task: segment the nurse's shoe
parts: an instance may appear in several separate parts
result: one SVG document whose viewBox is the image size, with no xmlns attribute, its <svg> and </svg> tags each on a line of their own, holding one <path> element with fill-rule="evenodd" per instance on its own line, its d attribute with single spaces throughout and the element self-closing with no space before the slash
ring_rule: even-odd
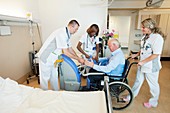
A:
<svg viewBox="0 0 170 113">
<path fill-rule="evenodd" d="M 158 106 L 154 106 L 149 103 L 150 102 L 145 102 L 144 105 L 144 107 L 149 108 L 156 107 Z"/>
</svg>

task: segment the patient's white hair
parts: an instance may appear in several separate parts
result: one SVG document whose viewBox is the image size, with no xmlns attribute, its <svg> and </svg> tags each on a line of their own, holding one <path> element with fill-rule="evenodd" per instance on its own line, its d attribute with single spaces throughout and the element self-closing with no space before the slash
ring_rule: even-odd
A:
<svg viewBox="0 0 170 113">
<path fill-rule="evenodd" d="M 121 46 L 120 42 L 116 39 L 115 38 L 112 38 L 108 40 L 113 44 L 115 44 L 119 49 Z"/>
</svg>

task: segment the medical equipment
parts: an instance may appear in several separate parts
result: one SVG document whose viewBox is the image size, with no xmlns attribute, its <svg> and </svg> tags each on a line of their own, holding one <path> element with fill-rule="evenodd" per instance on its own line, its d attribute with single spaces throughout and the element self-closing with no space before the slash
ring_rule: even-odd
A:
<svg viewBox="0 0 170 113">
<path fill-rule="evenodd" d="M 67 45 L 69 48 L 69 43 L 68 43 L 70 39 L 70 34 L 67 27 L 66 26 L 66 31 L 68 39 L 67 40 Z"/>
<path fill-rule="evenodd" d="M 35 50 L 35 45 L 34 47 L 35 43 L 35 40 L 33 34 L 33 21 L 31 20 L 29 20 L 30 34 L 30 35 L 32 39 L 32 43 L 33 51 L 29 53 L 30 61 L 31 68 L 32 70 L 32 74 L 30 74 L 27 78 L 27 84 L 29 84 L 29 80 L 31 80 L 31 79 L 36 77 L 37 79 L 38 77 L 38 83 L 40 83 L 39 76 L 39 63 L 38 65 L 36 58 L 38 58 L 34 55 L 38 52 Z"/>
<path fill-rule="evenodd" d="M 37 53 L 36 49 L 34 54 L 34 52 L 29 52 L 29 57 L 31 69 L 31 72 L 27 78 L 27 84 L 29 84 L 29 81 L 34 78 L 37 78 L 38 79 L 38 83 L 40 83 L 39 76 L 39 64 L 37 60 L 37 57 L 35 57 L 36 52 Z"/>
<path fill-rule="evenodd" d="M 63 62 L 59 64 L 60 80 L 60 89 L 65 90 L 77 91 L 82 89 L 81 82 L 81 76 L 99 75 L 104 76 L 104 89 L 106 96 L 107 99 L 106 100 L 107 103 L 108 113 L 112 113 L 112 108 L 118 110 L 123 109 L 129 106 L 132 101 L 133 97 L 133 95 L 131 89 L 126 83 L 127 83 L 128 83 L 127 78 L 127 76 L 132 65 L 137 63 L 131 63 L 129 66 L 129 63 L 128 58 L 125 62 L 124 72 L 123 72 L 122 76 L 116 77 L 118 76 L 109 76 L 104 73 L 84 73 L 85 71 L 85 69 L 80 71 L 79 69 L 83 67 L 84 66 L 81 66 L 77 67 L 75 63 L 68 57 L 66 55 L 62 54 Z M 123 98 L 128 95 L 130 95 L 130 100 L 127 102 L 123 101 Z M 86 80 L 87 86 L 87 88 L 90 88 L 90 81 L 87 76 L 87 82 Z M 115 82 L 115 78 L 117 78 L 120 80 Z M 123 83 L 124 81 L 125 83 Z"/>
</svg>

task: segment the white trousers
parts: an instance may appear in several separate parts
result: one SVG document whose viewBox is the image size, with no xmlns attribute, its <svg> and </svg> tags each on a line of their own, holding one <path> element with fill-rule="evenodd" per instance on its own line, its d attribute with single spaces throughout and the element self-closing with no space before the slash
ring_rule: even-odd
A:
<svg viewBox="0 0 170 113">
<path fill-rule="evenodd" d="M 146 78 L 146 80 L 149 86 L 150 90 L 150 92 L 152 96 L 149 100 L 149 102 L 152 106 L 156 107 L 158 105 L 158 101 L 160 92 L 160 88 L 158 82 L 159 74 L 159 70 L 158 72 L 150 73 L 144 73 L 139 70 L 141 69 L 138 69 L 137 76 L 136 75 L 136 80 L 133 87 L 132 86 L 132 91 L 134 95 L 135 98 L 138 94 L 143 83 L 145 78 Z"/>
<path fill-rule="evenodd" d="M 44 90 L 48 90 L 48 81 L 50 81 L 51 89 L 57 91 L 59 89 L 58 86 L 58 64 L 55 68 L 54 65 L 54 60 L 51 59 L 56 59 L 57 57 L 55 58 L 50 58 L 51 61 L 47 61 L 47 63 L 43 63 L 40 59 L 39 64 L 40 80 L 40 87 Z"/>
</svg>

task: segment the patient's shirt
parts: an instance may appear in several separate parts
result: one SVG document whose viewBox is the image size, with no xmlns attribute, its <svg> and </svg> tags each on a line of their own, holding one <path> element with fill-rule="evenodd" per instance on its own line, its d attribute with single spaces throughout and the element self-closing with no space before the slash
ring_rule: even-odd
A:
<svg viewBox="0 0 170 113">
<path fill-rule="evenodd" d="M 95 69 L 95 70 L 103 72 L 109 75 L 121 76 L 122 72 L 123 73 L 125 62 L 125 58 L 123 53 L 121 49 L 120 48 L 111 53 L 111 58 L 110 56 L 107 64 L 108 65 L 102 66 L 101 66 L 94 64 L 93 69 Z"/>
</svg>

